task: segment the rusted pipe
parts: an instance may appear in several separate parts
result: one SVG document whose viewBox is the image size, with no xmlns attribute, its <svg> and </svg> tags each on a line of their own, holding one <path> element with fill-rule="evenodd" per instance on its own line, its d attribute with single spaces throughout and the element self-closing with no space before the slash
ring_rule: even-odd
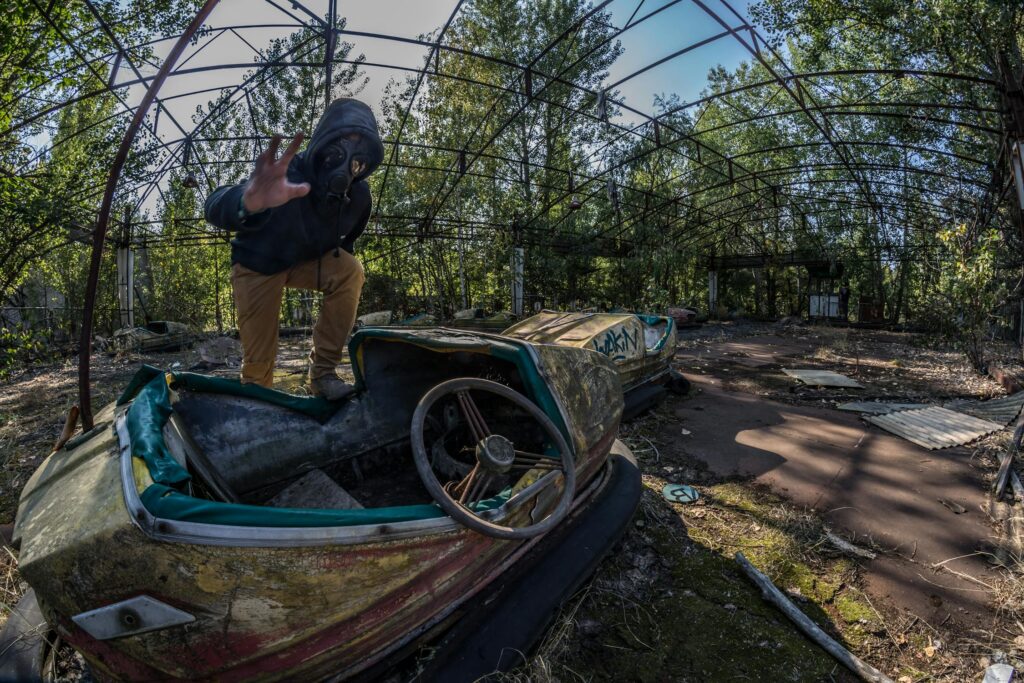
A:
<svg viewBox="0 0 1024 683">
<path fill-rule="evenodd" d="M 179 38 L 147 89 L 123 138 L 109 173 L 93 237 L 93 245 L 86 291 L 79 351 L 79 402 L 83 431 L 93 429 L 90 389 L 90 364 L 92 337 L 93 313 L 96 300 L 99 273 L 104 243 L 114 196 L 122 169 L 126 162 L 136 135 L 144 120 L 147 113 L 164 81 L 192 38 L 196 34 L 220 0 L 207 0 Z"/>
<path fill-rule="evenodd" d="M 66 417 L 64 426 L 60 435 L 54 444 L 52 451 L 57 451 L 62 447 L 70 440 L 76 429 L 80 413 L 78 405 L 72 405 Z"/>
</svg>

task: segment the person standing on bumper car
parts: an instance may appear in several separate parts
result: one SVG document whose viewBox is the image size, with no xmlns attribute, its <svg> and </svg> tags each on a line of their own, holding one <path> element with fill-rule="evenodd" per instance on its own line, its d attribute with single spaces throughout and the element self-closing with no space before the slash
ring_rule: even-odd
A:
<svg viewBox="0 0 1024 683">
<path fill-rule="evenodd" d="M 218 228 L 237 232 L 231 243 L 232 279 L 239 335 L 243 350 L 241 381 L 271 387 L 277 352 L 280 309 L 284 287 L 321 291 L 324 295 L 320 316 L 314 327 L 309 376 L 311 393 L 336 401 L 353 392 L 353 387 L 339 378 L 336 369 L 353 326 L 364 279 L 363 267 L 354 255 L 354 242 L 366 227 L 371 211 L 371 196 L 366 178 L 382 163 L 384 152 L 374 115 L 368 106 L 354 99 L 344 98 L 333 101 L 319 122 L 305 151 L 299 152 L 304 136 L 296 135 L 278 160 L 279 136 L 274 136 L 267 150 L 257 158 L 254 171 L 245 183 L 217 188 L 205 201 L 205 219 Z"/>
</svg>

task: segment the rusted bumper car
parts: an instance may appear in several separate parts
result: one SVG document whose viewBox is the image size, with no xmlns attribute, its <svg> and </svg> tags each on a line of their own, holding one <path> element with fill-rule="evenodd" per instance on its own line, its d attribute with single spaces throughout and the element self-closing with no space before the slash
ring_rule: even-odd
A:
<svg viewBox="0 0 1024 683">
<path fill-rule="evenodd" d="M 699 327 L 701 323 L 698 320 L 698 314 L 696 310 L 683 306 L 670 307 L 666 311 L 666 315 L 675 321 L 678 329 L 693 327 Z"/>
<path fill-rule="evenodd" d="M 392 310 L 385 310 L 368 313 L 358 316 L 354 326 L 356 331 L 365 327 L 374 327 L 387 326 L 391 325 L 394 317 Z"/>
<path fill-rule="evenodd" d="M 458 329 L 466 329 L 487 332 L 499 332 L 503 330 L 516 320 L 514 315 L 506 311 L 499 311 L 489 316 L 485 315 L 484 309 L 479 308 L 457 311 L 449 326 Z"/>
<path fill-rule="evenodd" d="M 22 491 L 14 537 L 20 567 L 48 629 L 80 652 L 97 675 L 103 679 L 334 680 L 375 676 L 427 641 L 436 657 L 419 661 L 436 679 L 469 680 L 491 671 L 503 652 L 527 651 L 560 601 L 583 580 L 624 529 L 640 497 L 639 473 L 615 435 L 623 411 L 619 374 L 604 354 L 446 329 L 412 330 L 364 329 L 349 344 L 359 392 L 342 402 L 300 397 L 220 378 L 143 368 L 118 401 L 96 415 L 97 426 L 46 459 Z"/>
<path fill-rule="evenodd" d="M 604 355 L 613 362 L 619 374 L 624 393 L 625 419 L 631 418 L 654 406 L 663 399 L 667 390 L 682 394 L 689 392 L 689 382 L 670 365 L 676 351 L 676 324 L 672 317 L 627 313 L 563 312 L 545 310 L 506 329 L 503 335 L 539 344 L 554 344 L 568 347 L 589 349 Z"/>
<path fill-rule="evenodd" d="M 188 326 L 182 323 L 171 321 L 151 321 L 143 327 L 135 327 L 123 328 L 115 332 L 105 343 L 106 350 L 112 354 L 131 352 L 151 353 L 177 350 L 191 346 L 194 342 L 195 338 Z"/>
</svg>

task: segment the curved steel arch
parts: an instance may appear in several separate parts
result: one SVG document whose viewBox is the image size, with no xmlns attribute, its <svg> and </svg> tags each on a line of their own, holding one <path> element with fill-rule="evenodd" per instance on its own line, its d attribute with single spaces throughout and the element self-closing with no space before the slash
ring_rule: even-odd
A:
<svg viewBox="0 0 1024 683">
<path fill-rule="evenodd" d="M 749 176 L 742 176 L 738 179 L 728 177 L 726 173 L 722 172 L 720 174 L 728 179 L 718 184 L 704 187 L 695 192 L 684 195 L 675 195 L 665 198 L 665 202 L 651 210 L 656 210 L 670 204 L 676 203 L 690 197 L 706 192 L 727 187 Z M 687 169 L 684 173 L 671 177 L 660 183 L 658 187 L 681 180 L 686 176 L 697 172 L 702 169 Z M 756 187 L 752 188 L 746 187 L 743 193 L 773 191 L 769 188 L 778 187 L 779 183 L 767 183 L 764 187 Z M 756 173 L 758 177 L 773 175 L 772 170 L 778 171 L 783 169 L 764 169 Z M 790 167 L 786 170 L 811 168 L 811 165 L 803 164 L 799 166 Z M 567 193 L 553 202 L 552 205 L 565 200 Z M 552 228 L 558 225 L 567 218 L 563 216 Z M 946 175 L 949 180 L 962 180 L 958 176 L 956 178 Z M 631 159 L 625 159 L 621 165 L 628 163 Z M 611 214 L 605 214 L 604 218 L 608 218 Z M 908 170 L 916 167 L 907 166 Z M 905 167 L 899 167 L 900 171 Z M 599 179 L 598 175 L 593 179 Z M 974 184 L 980 184 L 976 180 Z M 597 233 L 601 235 L 606 233 Z"/>
<path fill-rule="evenodd" d="M 808 229 L 808 217 L 835 213 L 840 205 L 878 212 L 901 208 L 909 215 L 956 214 L 963 207 L 931 202 L 937 198 L 954 198 L 969 205 L 987 201 L 986 193 L 946 192 L 952 183 L 991 190 L 990 183 L 949 170 L 946 161 L 984 173 L 992 164 L 974 151 L 988 147 L 983 140 L 956 147 L 942 127 L 965 126 L 986 134 L 1002 132 L 984 122 L 942 119 L 921 112 L 972 112 L 988 117 L 999 109 L 958 102 L 956 95 L 937 92 L 935 99 L 841 103 L 822 100 L 812 91 L 819 79 L 885 75 L 943 79 L 999 92 L 1000 84 L 983 76 L 928 70 L 856 69 L 795 73 L 749 22 L 723 1 L 736 20 L 698 0 L 688 3 L 711 17 L 724 30 L 635 66 L 631 72 L 592 90 L 574 82 L 571 73 L 593 50 L 568 65 L 539 69 L 540 60 L 590 21 L 611 29 L 595 50 L 684 1 L 671 0 L 639 17 L 642 1 L 622 27 L 609 26 L 600 18 L 607 1 L 588 8 L 571 20 L 563 32 L 522 62 L 443 42 L 465 1 L 459 0 L 435 39 L 410 38 L 334 27 L 335 0 L 330 0 L 327 22 L 299 1 L 289 0 L 291 11 L 273 0 L 266 1 L 295 23 L 210 26 L 198 48 L 186 57 L 183 49 L 160 65 L 161 79 L 235 67 L 253 69 L 238 85 L 158 98 L 157 79 L 141 72 L 150 61 L 135 56 L 141 47 L 175 40 L 176 50 L 186 35 L 197 35 L 194 25 L 177 37 L 162 37 L 124 45 L 92 0 L 83 0 L 97 22 L 88 35 L 106 34 L 115 49 L 96 57 L 78 52 L 79 63 L 64 73 L 100 72 L 118 58 L 134 73 L 120 83 L 112 76 L 104 89 L 77 93 L 60 103 L 45 101 L 0 135 L 9 135 L 48 117 L 62 107 L 94 97 L 114 94 L 125 108 L 94 127 L 132 111 L 131 135 L 148 130 L 162 151 L 149 162 L 154 170 L 129 191 L 137 196 L 135 211 L 164 186 L 167 176 L 186 166 L 186 149 L 193 153 L 188 166 L 198 165 L 204 174 L 221 162 L 209 159 L 209 147 L 228 138 L 202 135 L 212 122 L 243 103 L 250 91 L 289 66 L 322 66 L 329 76 L 334 64 L 358 63 L 368 67 L 414 73 L 379 184 L 375 234 L 399 239 L 423 237 L 400 226 L 413 218 L 388 209 L 395 169 L 419 169 L 440 176 L 434 194 L 418 198 L 424 214 L 414 218 L 451 226 L 470 225 L 451 216 L 451 200 L 464 176 L 543 191 L 549 200 L 532 205 L 519 229 L 532 243 L 544 244 L 548 232 L 565 227 L 569 211 L 552 220 L 551 211 L 571 195 L 559 183 L 571 177 L 581 181 L 575 191 L 590 200 L 601 197 L 597 184 L 617 175 L 622 220 L 609 221 L 615 211 L 588 211 L 594 225 L 611 224 L 588 238 L 620 242 L 643 238 L 637 228 L 661 221 L 667 231 L 684 222 L 692 230 L 692 212 L 701 211 L 708 220 L 699 229 L 757 231 L 757 221 L 775 221 L 774 235 L 805 233 L 821 244 L 821 236 Z M 710 43 L 733 37 L 772 78 L 727 88 L 659 113 L 645 113 L 611 91 L 659 66 Z M 517 159 L 494 152 L 495 144 L 510 126 L 526 121 L 532 129 L 543 105 L 558 109 L 558 117 L 581 116 L 600 121 L 589 108 L 598 97 L 639 124 L 605 121 L 611 134 L 562 164 L 546 157 Z M 406 125 L 429 78 L 450 78 L 496 95 L 462 147 L 419 143 Z M 259 54 L 240 32 L 250 27 L 311 29 L 311 36 L 278 59 L 254 63 L 190 66 L 189 62 L 216 40 L 233 34 Z M 699 138 L 768 117 L 803 116 L 821 139 L 731 153 Z M 760 88 L 772 88 L 775 95 L 784 92 L 799 106 L 702 130 L 678 119 L 680 112 Z M 341 37 L 388 40 L 426 48 L 422 67 L 353 60 L 301 61 Z M 926 120 L 929 134 L 940 135 L 934 145 L 856 139 L 855 134 L 842 135 L 832 121 L 845 116 L 899 117 Z M 475 82 L 467 73 L 441 73 L 437 63 L 442 53 L 502 65 L 501 83 Z M 162 103 L 215 90 L 225 93 L 189 127 L 182 126 Z M 903 198 L 882 189 L 907 185 L 890 180 L 896 174 L 937 179 L 917 196 Z M 832 154 L 811 154 L 798 167 L 762 167 L 786 150 L 827 148 Z M 661 164 L 650 182 L 621 178 L 621 171 L 653 157 Z M 155 105 L 181 133 L 167 138 L 138 111 Z M 544 90 L 555 84 L 568 86 L 582 105 L 554 102 Z M 145 105 L 134 109 L 118 96 L 129 87 L 147 85 Z M 100 250 L 109 217 L 109 178 L 95 233 Z M 489 114 L 509 98 L 519 98 L 493 129 L 483 134 Z M 506 163 L 545 171 L 523 182 L 500 166 Z M 810 195 L 800 190 L 822 183 L 843 187 L 833 196 Z M 890 164 L 872 148 L 904 150 L 903 164 Z M 401 157 L 401 146 L 423 148 L 426 161 Z M 89 131 L 85 128 L 51 142 L 48 152 Z M 483 229 L 507 232 L 509 225 L 476 223 Z M 723 179 L 693 189 L 694 178 Z M 709 209 L 728 202 L 740 205 L 712 214 Z M 183 236 L 184 240 L 212 239 L 207 233 Z M 486 168 L 471 168 L 478 159 L 493 160 Z M 87 197 L 97 188 L 81 187 L 77 197 Z M 30 89 L 20 95 L 30 97 L 50 91 Z M 23 163 L 16 172 L 31 168 L 38 158 Z M 670 243 L 685 235 L 666 231 Z M 691 213 L 671 216 L 678 205 Z M 808 177 L 788 182 L 778 180 L 803 174 Z M 460 170 L 459 157 L 469 162 Z"/>
<path fill-rule="evenodd" d="M 200 28 L 220 0 L 206 0 L 185 32 L 172 49 L 154 78 L 136 111 L 132 121 L 123 138 L 111 169 L 93 236 L 93 245 L 85 298 L 85 303 L 79 349 L 79 405 L 84 432 L 93 428 L 89 375 L 92 339 L 92 321 L 103 245 L 114 196 L 122 169 L 127 159 L 136 134 L 142 125 L 147 112 L 155 99 L 160 87 L 176 61 L 182 54 L 191 36 Z"/>
</svg>

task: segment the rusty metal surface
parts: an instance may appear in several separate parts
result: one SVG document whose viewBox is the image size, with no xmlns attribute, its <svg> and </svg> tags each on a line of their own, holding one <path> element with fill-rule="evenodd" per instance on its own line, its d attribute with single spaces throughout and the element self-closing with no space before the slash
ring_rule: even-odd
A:
<svg viewBox="0 0 1024 683">
<path fill-rule="evenodd" d="M 536 345 L 534 348 L 540 359 L 540 364 L 550 388 L 557 394 L 570 418 L 568 426 L 577 452 L 584 452 L 589 444 L 597 443 L 609 431 L 616 432 L 623 410 L 623 397 L 622 382 L 614 364 L 606 358 L 596 354 L 583 354 L 575 349 L 549 345 Z"/>
<path fill-rule="evenodd" d="M 121 495 L 114 436 L 108 435 L 77 452 L 50 457 L 34 483 L 28 487 L 18 527 L 23 539 L 20 563 L 24 576 L 44 599 L 48 617 L 100 672 L 116 678 L 215 677 L 224 680 L 294 680 L 297 675 L 307 680 L 374 662 L 393 644 L 467 598 L 495 578 L 528 546 L 521 543 L 499 541 L 464 529 L 396 541 L 381 540 L 358 545 L 285 548 L 246 548 L 159 542 L 145 535 L 129 518 Z M 139 594 L 147 594 L 198 616 L 190 628 L 174 628 L 100 643 L 73 625 L 70 616 Z M 582 457 L 581 476 L 592 478 L 606 457 L 614 436 L 613 430 Z"/>
<path fill-rule="evenodd" d="M 934 406 L 922 409 L 899 411 L 881 415 L 874 415 L 864 418 L 869 422 L 923 447 L 933 450 L 966 444 L 986 435 L 1002 429 L 1004 425 L 978 418 L 941 407 Z"/>
<path fill-rule="evenodd" d="M 670 318 L 661 318 L 667 324 L 664 334 L 658 328 L 646 324 L 637 315 L 626 313 L 600 313 L 544 311 L 508 328 L 503 334 L 540 345 L 554 345 L 587 349 L 603 355 L 613 361 L 619 374 L 623 390 L 628 390 L 667 371 L 676 349 L 676 333 L 674 323 L 668 325 Z M 662 336 L 666 337 L 660 348 L 648 348 L 649 344 L 653 347 Z"/>
</svg>

